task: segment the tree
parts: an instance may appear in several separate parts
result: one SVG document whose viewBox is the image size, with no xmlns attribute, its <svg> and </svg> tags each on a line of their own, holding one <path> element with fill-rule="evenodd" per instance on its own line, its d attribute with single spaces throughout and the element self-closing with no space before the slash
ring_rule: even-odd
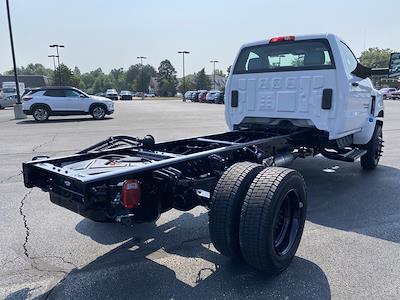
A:
<svg viewBox="0 0 400 300">
<path fill-rule="evenodd" d="M 216 69 L 215 70 L 215 75 L 219 76 L 224 77 L 226 76 L 223 71 L 224 70 Z"/>
<path fill-rule="evenodd" d="M 53 70 L 48 68 L 45 68 L 42 64 L 36 63 L 35 64 L 31 63 L 25 67 L 21 66 L 22 67 L 17 68 L 17 74 L 22 75 L 39 75 L 43 76 L 50 77 L 52 76 Z M 11 70 L 9 70 L 5 72 L 4 71 L 4 75 L 13 75 L 15 71 Z"/>
<path fill-rule="evenodd" d="M 59 67 L 58 66 L 53 74 L 53 76 L 52 81 L 54 85 L 73 85 L 73 74 L 72 70 L 65 65 L 63 64 L 62 63 Z"/>
<path fill-rule="evenodd" d="M 125 77 L 125 79 L 128 89 L 135 89 L 135 81 L 139 74 L 141 65 L 139 64 L 134 64 L 136 65 L 131 65 L 126 72 Z"/>
<path fill-rule="evenodd" d="M 390 49 L 380 49 L 377 47 L 373 48 L 370 48 L 362 52 L 360 58 L 360 63 L 365 66 L 372 68 L 384 68 L 388 67 L 390 56 L 390 55 L 393 51 Z"/>
<path fill-rule="evenodd" d="M 140 70 L 135 80 L 134 88 L 138 91 L 147 93 L 149 89 L 149 86 L 151 77 L 155 76 L 156 74 L 155 68 L 148 64 L 146 65 L 141 66 Z"/>
<path fill-rule="evenodd" d="M 392 49 L 380 49 L 377 47 L 373 48 L 370 48 L 362 52 L 361 55 L 359 59 L 361 64 L 368 67 L 373 68 L 386 68 L 388 67 L 390 58 L 390 54 L 392 53 Z M 371 80 L 372 80 L 374 85 L 377 86 L 381 86 L 381 79 L 385 76 L 372 76 Z"/>
<path fill-rule="evenodd" d="M 211 82 L 205 72 L 205 70 L 203 67 L 195 76 L 195 85 L 197 90 L 210 90 L 211 86 Z"/>
<path fill-rule="evenodd" d="M 126 85 L 127 86 L 125 78 L 126 75 L 122 68 L 118 68 L 120 69 L 112 69 L 110 72 L 110 76 L 114 84 L 114 87 L 118 90 L 120 90 L 127 89 Z"/>
<path fill-rule="evenodd" d="M 166 59 L 161 62 L 159 68 L 158 66 L 157 81 L 159 86 L 158 89 L 158 94 L 161 96 L 173 96 L 176 94 L 176 90 L 178 82 L 176 76 L 176 71 L 169 60 Z"/>
<path fill-rule="evenodd" d="M 181 79 L 178 85 L 177 90 L 182 93 L 187 92 L 185 91 L 195 90 L 195 85 L 193 81 L 194 77 L 193 75 L 188 75 Z M 184 85 L 185 83 L 185 87 Z"/>
</svg>

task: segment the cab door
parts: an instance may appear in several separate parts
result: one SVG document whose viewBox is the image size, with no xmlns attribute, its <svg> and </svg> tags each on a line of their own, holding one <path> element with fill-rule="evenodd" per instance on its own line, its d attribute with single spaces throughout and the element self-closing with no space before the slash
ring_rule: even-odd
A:
<svg viewBox="0 0 400 300">
<path fill-rule="evenodd" d="M 368 118 L 370 114 L 370 107 L 372 100 L 372 96 L 373 86 L 371 80 L 368 78 L 361 78 L 352 73 L 356 68 L 358 64 L 357 60 L 353 53 L 350 49 L 344 42 L 340 42 L 340 49 L 342 53 L 344 67 L 347 78 L 347 99 L 346 104 L 347 106 L 345 120 L 343 124 L 344 128 L 341 129 L 344 131 L 350 131 L 360 129 L 368 122 Z"/>
</svg>

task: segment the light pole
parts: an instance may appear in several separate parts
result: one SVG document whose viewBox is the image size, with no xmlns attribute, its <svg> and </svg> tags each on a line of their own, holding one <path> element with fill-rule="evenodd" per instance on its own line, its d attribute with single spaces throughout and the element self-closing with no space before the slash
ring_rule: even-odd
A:
<svg viewBox="0 0 400 300">
<path fill-rule="evenodd" d="M 213 75 L 214 89 L 214 91 L 216 87 L 215 74 L 215 64 L 220 62 L 216 60 L 212 60 L 209 62 L 213 63 Z"/>
<path fill-rule="evenodd" d="M 54 74 L 56 72 L 56 68 L 55 59 L 57 56 L 58 55 L 48 55 L 49 58 L 53 58 Z"/>
<path fill-rule="evenodd" d="M 141 80 L 142 92 L 141 90 L 142 94 L 142 100 L 144 100 L 144 85 L 143 70 L 143 59 L 147 59 L 147 57 L 142 56 L 138 56 L 137 59 L 140 59 L 141 69 Z"/>
<path fill-rule="evenodd" d="M 9 31 L 11 48 L 13 64 L 14 76 L 16 86 L 17 98 L 17 102 L 15 106 L 14 107 L 14 111 L 15 119 L 24 119 L 28 117 L 23 113 L 22 108 L 21 97 L 20 93 L 19 84 L 17 73 L 16 61 L 15 54 L 13 39 L 12 30 L 11 19 L 10 15 L 9 2 L 10 1 L 6 0 L 6 6 L 7 10 L 8 22 Z"/>
<path fill-rule="evenodd" d="M 51 48 L 56 48 L 57 54 L 56 56 L 58 61 L 58 67 L 59 79 L 59 83 L 60 87 L 62 85 L 61 72 L 60 67 L 60 63 L 59 48 L 63 48 L 66 46 L 59 44 L 53 44 L 48 46 Z"/>
<path fill-rule="evenodd" d="M 183 64 L 183 70 L 182 85 L 183 83 L 182 97 L 183 101 L 185 100 L 185 96 L 184 95 L 186 91 L 186 87 L 185 70 L 185 54 L 189 54 L 191 52 L 187 51 L 183 50 L 184 51 L 178 51 L 178 54 L 182 54 Z"/>
</svg>

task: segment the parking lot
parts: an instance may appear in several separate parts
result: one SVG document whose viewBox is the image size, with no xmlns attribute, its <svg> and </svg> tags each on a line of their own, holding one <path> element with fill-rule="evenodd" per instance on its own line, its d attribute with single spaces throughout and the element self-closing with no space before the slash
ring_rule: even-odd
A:
<svg viewBox="0 0 400 300">
<path fill-rule="evenodd" d="M 146 100 L 115 103 L 116 113 L 98 122 L 89 117 L 55 117 L 44 123 L 35 123 L 32 118 L 25 120 L 13 120 L 13 109 L 0 110 L 0 159 L 2 164 L 0 170 L 0 298 L 13 299 L 35 298 L 66 299 L 266 299 L 400 299 L 400 152 L 400 102 L 386 101 L 384 130 L 385 150 L 379 168 L 372 172 L 364 172 L 358 163 L 353 164 L 329 160 L 319 157 L 296 161 L 292 166 L 303 174 L 307 183 L 309 207 L 305 231 L 296 257 L 288 270 L 276 277 L 267 277 L 239 263 L 230 261 L 216 252 L 209 240 L 207 211 L 203 208 L 196 208 L 188 212 L 171 211 L 161 216 L 156 224 L 141 224 L 132 228 L 121 225 L 96 223 L 50 203 L 47 194 L 37 189 L 28 190 L 23 185 L 20 163 L 40 154 L 54 156 L 72 154 L 111 135 L 126 135 L 143 136 L 150 132 L 157 142 L 226 131 L 223 105 L 187 103 L 177 100 Z"/>
</svg>

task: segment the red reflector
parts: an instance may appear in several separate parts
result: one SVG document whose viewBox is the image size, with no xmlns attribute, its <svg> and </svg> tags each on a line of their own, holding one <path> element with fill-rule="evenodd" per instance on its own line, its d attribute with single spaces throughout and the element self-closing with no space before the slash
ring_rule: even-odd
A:
<svg viewBox="0 0 400 300">
<path fill-rule="evenodd" d="M 141 189 L 139 181 L 135 179 L 130 179 L 125 181 L 123 185 L 122 192 L 123 205 L 125 208 L 132 209 L 138 207 L 140 202 L 141 196 Z"/>
<path fill-rule="evenodd" d="M 23 99 L 21 100 L 28 101 L 32 99 L 32 97 L 30 96 L 25 96 L 21 98 Z"/>
<path fill-rule="evenodd" d="M 271 38 L 269 42 L 272 43 L 276 42 L 289 41 L 293 41 L 295 40 L 295 36 L 277 36 L 279 37 L 275 37 Z"/>
</svg>

